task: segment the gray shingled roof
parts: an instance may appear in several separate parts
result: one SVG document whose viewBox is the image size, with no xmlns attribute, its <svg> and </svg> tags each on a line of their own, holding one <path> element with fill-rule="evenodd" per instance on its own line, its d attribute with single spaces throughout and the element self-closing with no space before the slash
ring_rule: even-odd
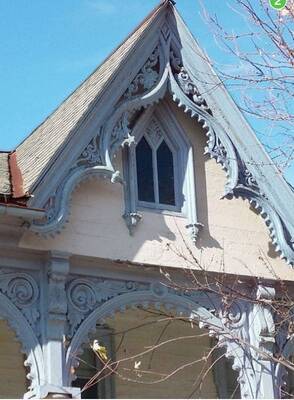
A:
<svg viewBox="0 0 294 400">
<path fill-rule="evenodd" d="M 10 178 L 9 165 L 8 160 L 9 154 L 5 152 L 4 153 L 0 153 L 0 194 L 4 195 L 2 194 L 8 195 L 11 193 Z"/>
<path fill-rule="evenodd" d="M 142 34 L 154 19 L 161 7 L 157 6 L 153 11 L 143 22 L 91 75 L 26 139 L 17 147 L 16 152 L 17 162 L 22 174 L 24 192 L 31 192 L 33 187 L 47 167 L 58 150 L 67 139 L 78 122 L 89 110 L 91 106 L 97 99 L 138 41 Z"/>
</svg>

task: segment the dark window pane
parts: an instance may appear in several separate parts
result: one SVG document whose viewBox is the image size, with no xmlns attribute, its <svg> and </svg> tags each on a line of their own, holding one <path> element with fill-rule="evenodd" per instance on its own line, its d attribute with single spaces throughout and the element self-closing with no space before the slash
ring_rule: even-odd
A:
<svg viewBox="0 0 294 400">
<path fill-rule="evenodd" d="M 81 393 L 81 398 L 84 399 L 97 399 L 98 397 L 98 389 L 97 384 L 95 384 L 87 389 Z M 73 386 L 76 387 L 78 387 L 82 389 L 88 382 L 91 379 L 82 378 L 78 378 L 73 382 Z"/>
<path fill-rule="evenodd" d="M 154 196 L 153 168 L 152 155 L 152 150 L 144 137 L 140 141 L 136 147 L 136 154 L 137 176 L 138 194 L 138 198 L 140 201 L 153 202 L 155 201 Z"/>
<path fill-rule="evenodd" d="M 164 204 L 171 205 L 175 205 L 174 179 L 173 154 L 167 145 L 164 140 L 159 147 L 157 151 L 157 163 L 158 175 L 159 197 L 159 203 Z"/>
<path fill-rule="evenodd" d="M 240 388 L 238 381 L 238 374 L 232 367 L 232 361 L 225 357 L 225 351 L 223 347 L 222 348 L 216 347 L 217 341 L 213 339 L 212 342 L 212 346 L 214 350 L 212 354 L 212 361 L 214 378 L 216 386 L 218 397 L 216 398 L 223 399 L 241 399 Z"/>
</svg>

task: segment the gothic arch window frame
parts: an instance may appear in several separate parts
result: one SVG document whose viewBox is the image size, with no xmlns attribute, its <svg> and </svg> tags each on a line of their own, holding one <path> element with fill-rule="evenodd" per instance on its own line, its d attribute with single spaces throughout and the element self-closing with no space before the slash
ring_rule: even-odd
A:
<svg viewBox="0 0 294 400">
<path fill-rule="evenodd" d="M 132 147 L 130 153 L 134 167 L 134 187 L 136 202 L 138 206 L 138 209 L 153 209 L 157 210 L 181 212 L 181 194 L 179 188 L 181 185 L 182 179 L 180 165 L 181 167 L 181 153 L 178 145 L 168 137 L 165 129 L 163 128 L 162 124 L 157 117 L 156 113 L 153 113 L 149 119 L 144 121 L 144 126 L 140 126 L 140 128 L 135 130 L 136 146 Z M 154 200 L 153 202 L 144 201 L 139 199 L 138 183 L 137 154 L 136 149 L 143 137 L 151 148 L 152 154 L 152 168 L 153 178 Z M 165 142 L 172 154 L 173 160 L 173 184 L 175 205 L 160 203 L 160 196 L 159 181 L 158 177 L 159 171 L 157 152 L 163 142 Z M 152 129 L 149 124 L 157 125 L 160 131 L 161 136 L 157 142 L 152 141 L 148 132 L 148 128 Z"/>
<path fill-rule="evenodd" d="M 187 227 L 191 227 L 199 225 L 197 218 L 196 191 L 194 172 L 194 164 L 193 147 L 186 133 L 174 115 L 166 100 L 148 108 L 138 120 L 131 132 L 137 145 L 144 135 L 149 125 L 153 118 L 161 129 L 162 135 L 173 154 L 174 163 L 175 197 L 175 206 L 138 201 L 136 160 L 135 151 L 135 145 L 128 148 L 124 148 L 123 154 L 124 174 L 124 179 L 126 184 L 125 193 L 125 198 L 126 210 L 131 213 L 135 213 L 139 210 L 155 212 L 164 214 L 181 216 L 187 218 Z"/>
</svg>

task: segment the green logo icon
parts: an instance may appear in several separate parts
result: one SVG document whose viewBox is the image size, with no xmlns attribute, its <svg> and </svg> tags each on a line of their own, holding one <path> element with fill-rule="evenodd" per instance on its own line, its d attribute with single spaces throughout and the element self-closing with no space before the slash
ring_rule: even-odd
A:
<svg viewBox="0 0 294 400">
<path fill-rule="evenodd" d="M 287 2 L 287 0 L 269 0 L 269 2 L 272 8 L 273 8 L 277 10 L 281 10 L 286 6 Z"/>
</svg>

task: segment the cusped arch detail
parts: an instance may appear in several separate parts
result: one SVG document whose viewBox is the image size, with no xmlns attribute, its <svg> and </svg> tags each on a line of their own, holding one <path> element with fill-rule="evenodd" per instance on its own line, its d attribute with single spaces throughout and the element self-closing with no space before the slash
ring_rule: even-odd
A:
<svg viewBox="0 0 294 400">
<path fill-rule="evenodd" d="M 70 386 L 74 376 L 73 372 L 78 365 L 75 357 L 83 353 L 82 347 L 88 340 L 90 334 L 95 332 L 97 323 L 102 323 L 107 318 L 112 316 L 117 312 L 124 312 L 127 308 L 138 307 L 146 308 L 150 306 L 161 306 L 168 310 L 172 310 L 175 316 L 185 316 L 199 323 L 200 328 L 206 327 L 216 336 L 222 332 L 225 328 L 221 319 L 213 314 L 213 310 L 209 311 L 207 306 L 202 305 L 186 297 L 175 294 L 168 293 L 168 289 L 160 284 L 156 284 L 151 291 L 146 290 L 144 291 L 129 293 L 119 295 L 107 301 L 97 308 L 84 320 L 75 333 L 67 351 L 66 358 L 66 385 Z"/>
<path fill-rule="evenodd" d="M 83 182 L 93 178 L 100 178 L 102 179 L 109 178 L 112 183 L 117 182 L 123 183 L 119 173 L 119 172 L 105 166 L 95 166 L 91 167 L 74 169 L 66 178 L 60 187 L 55 197 L 56 205 L 50 209 L 47 215 L 47 220 L 45 223 L 35 222 L 30 225 L 30 230 L 46 237 L 50 235 L 53 236 L 57 233 L 60 233 L 66 223 L 69 219 L 71 207 L 71 199 L 73 194 Z"/>
<path fill-rule="evenodd" d="M 29 398 L 33 396 L 38 397 L 38 391 L 41 384 L 44 380 L 44 367 L 43 356 L 41 346 L 32 329 L 22 314 L 17 308 L 4 294 L 0 293 L 0 316 L 5 319 L 10 327 L 16 335 L 17 340 L 20 342 L 22 351 L 27 357 L 24 365 L 29 368 L 29 372 L 27 375 L 28 380 L 31 381 L 28 392 L 24 396 L 25 398 Z"/>
</svg>

